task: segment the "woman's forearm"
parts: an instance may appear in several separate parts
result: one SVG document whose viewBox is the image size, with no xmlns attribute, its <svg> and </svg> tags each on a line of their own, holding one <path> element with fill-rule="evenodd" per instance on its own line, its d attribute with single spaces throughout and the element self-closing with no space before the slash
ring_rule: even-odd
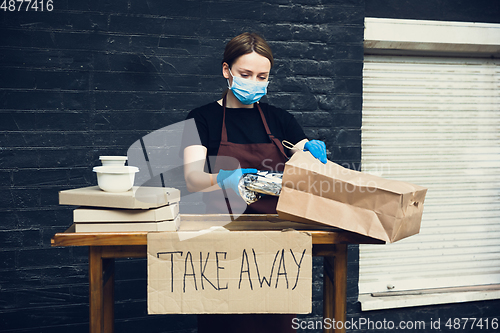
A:
<svg viewBox="0 0 500 333">
<path fill-rule="evenodd" d="M 194 146 L 189 146 L 184 149 L 184 175 L 188 191 L 193 192 L 206 192 L 213 191 L 220 188 L 217 184 L 217 174 L 206 173 L 204 169 L 207 151 L 206 147 L 199 145 L 192 145 Z"/>
<path fill-rule="evenodd" d="M 201 171 L 191 171 L 185 174 L 185 178 L 188 191 L 193 192 L 208 192 L 216 190 L 220 188 L 217 183 L 217 174 L 212 174 Z"/>
</svg>

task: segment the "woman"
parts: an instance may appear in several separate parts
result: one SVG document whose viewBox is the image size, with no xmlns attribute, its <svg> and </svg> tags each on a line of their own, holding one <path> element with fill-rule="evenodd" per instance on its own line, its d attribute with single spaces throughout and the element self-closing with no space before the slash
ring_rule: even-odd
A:
<svg viewBox="0 0 500 333">
<path fill-rule="evenodd" d="M 237 185 L 243 173 L 254 173 L 258 170 L 283 171 L 288 156 L 301 149 L 308 150 L 317 158 L 326 164 L 326 150 L 324 142 L 316 140 L 308 141 L 301 127 L 289 112 L 264 103 L 259 103 L 260 98 L 266 94 L 270 71 L 274 61 L 271 49 L 262 37 L 253 33 L 243 33 L 230 41 L 226 46 L 222 63 L 222 73 L 228 82 L 228 88 L 221 99 L 191 111 L 186 118 L 195 120 L 201 144 L 188 146 L 184 151 L 185 176 L 188 189 L 192 192 L 219 192 L 205 195 L 204 199 L 209 213 L 254 213 L 263 213 L 276 214 L 277 197 L 267 196 L 248 206 L 244 202 L 239 196 Z M 285 140 L 296 144 L 289 152 L 281 144 Z M 217 156 L 215 160 L 206 157 Z M 220 200 L 225 197 L 229 200 Z M 223 196 L 221 189 L 225 190 Z"/>
<path fill-rule="evenodd" d="M 276 214 L 277 197 L 265 196 L 248 207 L 240 197 L 237 185 L 243 173 L 254 173 L 258 170 L 283 171 L 288 156 L 301 149 L 309 151 L 322 162 L 326 164 L 326 150 L 324 142 L 316 140 L 308 141 L 302 129 L 293 116 L 288 112 L 264 103 L 259 103 L 260 98 L 266 94 L 270 71 L 274 61 L 271 49 L 262 37 L 253 33 L 243 33 L 230 41 L 226 46 L 222 63 L 222 73 L 228 82 L 228 88 L 221 99 L 191 111 L 187 118 L 195 120 L 201 144 L 188 146 L 184 149 L 185 177 L 188 189 L 193 192 L 206 192 L 204 198 L 209 213 L 233 213 L 237 212 L 269 214 Z M 293 315 L 202 315 L 198 316 L 198 332 L 292 332 L 292 323 Z M 296 144 L 289 152 L 282 145 L 283 139 Z M 218 156 L 215 160 L 206 157 L 211 156 Z"/>
</svg>

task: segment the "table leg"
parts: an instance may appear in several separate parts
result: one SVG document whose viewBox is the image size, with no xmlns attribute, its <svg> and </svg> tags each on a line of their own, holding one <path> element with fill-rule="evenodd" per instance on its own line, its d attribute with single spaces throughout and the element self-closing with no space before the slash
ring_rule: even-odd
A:
<svg viewBox="0 0 500 333">
<path fill-rule="evenodd" d="M 105 259 L 103 258 L 103 297 L 104 333 L 114 333 L 114 274 L 115 258 L 109 258 Z"/>
<path fill-rule="evenodd" d="M 346 300 L 347 278 L 347 244 L 336 244 L 335 247 L 334 256 L 324 256 L 324 284 L 323 288 L 324 298 L 324 318 L 335 319 L 335 326 L 330 329 L 324 329 L 323 333 L 344 333 L 345 329 L 344 324 L 346 320 Z M 336 322 L 343 322 L 337 326 Z"/>
<path fill-rule="evenodd" d="M 104 297 L 103 284 L 103 266 L 101 253 L 102 251 L 101 247 L 97 246 L 90 246 L 89 249 L 89 333 L 104 333 L 104 316 L 103 301 Z"/>
<path fill-rule="evenodd" d="M 89 329 L 90 333 L 112 333 L 114 329 L 114 258 L 102 258 L 103 248 L 99 246 L 90 246 L 89 250 Z"/>
<path fill-rule="evenodd" d="M 337 249 L 336 254 L 334 261 L 334 275 L 335 307 L 334 316 L 337 321 L 341 321 L 344 325 L 346 321 L 346 315 L 347 279 L 347 244 L 340 244 L 336 245 Z M 341 329 L 336 329 L 336 333 L 340 332 L 345 333 L 345 328 L 343 324 Z"/>
<path fill-rule="evenodd" d="M 328 318 L 330 320 L 334 318 L 335 305 L 334 298 L 335 293 L 334 291 L 334 287 L 333 278 L 334 280 L 333 271 L 333 267 L 332 267 L 329 259 L 333 259 L 333 257 L 326 257 L 325 255 L 324 260 L 323 297 L 323 318 Z M 332 333 L 335 331 L 332 329 L 323 328 L 323 333 Z"/>
</svg>

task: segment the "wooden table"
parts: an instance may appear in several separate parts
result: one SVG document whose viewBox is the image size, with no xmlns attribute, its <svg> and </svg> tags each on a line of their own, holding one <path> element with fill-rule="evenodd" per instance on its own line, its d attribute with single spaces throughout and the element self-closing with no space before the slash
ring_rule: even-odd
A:
<svg viewBox="0 0 500 333">
<path fill-rule="evenodd" d="M 243 215 L 227 225 L 228 216 L 214 215 L 181 215 L 181 230 L 195 230 L 204 229 L 214 225 L 221 225 L 230 230 L 278 230 L 289 228 L 308 232 L 312 235 L 313 249 L 313 256 L 324 256 L 323 317 L 345 322 L 346 318 L 347 258 L 347 244 L 384 244 L 382 241 L 350 232 L 318 225 L 313 225 L 280 220 L 276 215 Z M 90 333 L 109 333 L 114 331 L 114 266 L 115 258 L 141 258 L 147 256 L 147 232 L 110 232 L 88 233 L 75 233 L 71 226 L 66 232 L 55 234 L 51 241 L 51 246 L 89 246 L 89 307 Z M 345 332 L 345 328 L 337 329 L 332 328 L 323 332 Z"/>
</svg>

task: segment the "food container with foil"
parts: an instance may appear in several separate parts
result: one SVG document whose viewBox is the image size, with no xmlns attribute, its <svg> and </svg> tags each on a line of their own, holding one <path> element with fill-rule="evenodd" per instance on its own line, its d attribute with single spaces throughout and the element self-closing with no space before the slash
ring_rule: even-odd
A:
<svg viewBox="0 0 500 333">
<path fill-rule="evenodd" d="M 256 173 L 244 174 L 239 181 L 238 188 L 241 196 L 248 205 L 260 199 L 262 196 L 267 195 L 279 196 L 281 191 L 283 173 L 279 172 L 265 171 L 259 171 Z"/>
</svg>

